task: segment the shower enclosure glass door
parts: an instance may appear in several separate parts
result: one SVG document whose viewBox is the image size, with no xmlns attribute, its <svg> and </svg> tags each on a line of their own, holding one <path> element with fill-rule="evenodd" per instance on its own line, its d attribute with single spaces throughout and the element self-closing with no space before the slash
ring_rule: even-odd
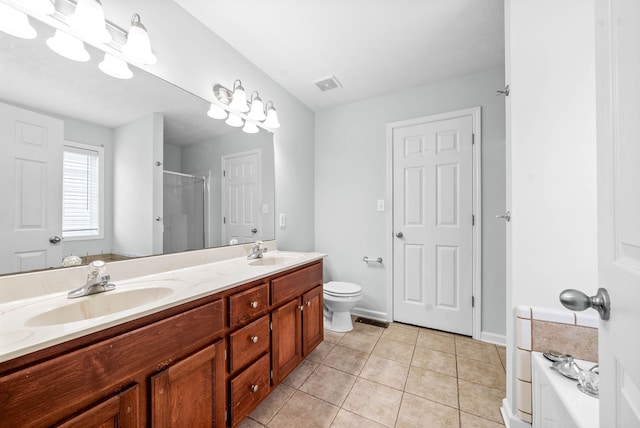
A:
<svg viewBox="0 0 640 428">
<path fill-rule="evenodd" d="M 205 247 L 204 237 L 205 181 L 202 177 L 168 171 L 164 171 L 164 204 L 163 208 L 164 216 L 163 253 L 169 253 L 200 249 Z"/>
</svg>

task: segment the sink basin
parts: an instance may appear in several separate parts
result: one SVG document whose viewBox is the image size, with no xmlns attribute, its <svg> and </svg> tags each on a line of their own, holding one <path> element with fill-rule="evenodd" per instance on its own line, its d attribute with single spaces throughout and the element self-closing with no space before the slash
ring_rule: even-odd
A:
<svg viewBox="0 0 640 428">
<path fill-rule="evenodd" d="M 260 258 L 254 260 L 249 263 L 250 266 L 276 266 L 294 262 L 302 258 L 302 256 L 293 254 L 291 255 L 278 255 L 270 256 L 266 255 Z"/>
<path fill-rule="evenodd" d="M 157 285 L 155 286 L 124 290 L 117 290 L 92 295 L 72 300 L 62 306 L 43 312 L 28 319 L 25 323 L 25 327 L 41 327 L 82 321 L 123 311 L 154 302 L 169 296 L 175 292 L 174 287 Z"/>
</svg>

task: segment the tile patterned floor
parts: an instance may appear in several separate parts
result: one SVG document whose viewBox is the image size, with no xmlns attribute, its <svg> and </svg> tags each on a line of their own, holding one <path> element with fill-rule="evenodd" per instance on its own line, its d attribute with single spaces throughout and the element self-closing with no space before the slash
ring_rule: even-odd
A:
<svg viewBox="0 0 640 428">
<path fill-rule="evenodd" d="M 345 334 L 325 330 L 325 339 L 294 372 L 290 374 L 239 427 L 244 428 L 269 427 L 330 427 L 334 428 L 385 427 L 499 427 L 503 425 L 499 410 L 505 394 L 505 376 L 506 357 L 505 348 L 477 341 L 468 337 L 396 323 L 391 323 L 387 329 L 356 322 L 353 331 Z"/>
</svg>

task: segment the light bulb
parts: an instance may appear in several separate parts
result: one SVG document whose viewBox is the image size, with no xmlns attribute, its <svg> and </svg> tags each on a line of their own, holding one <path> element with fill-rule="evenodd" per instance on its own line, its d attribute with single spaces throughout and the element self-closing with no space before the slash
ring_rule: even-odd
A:
<svg viewBox="0 0 640 428">
<path fill-rule="evenodd" d="M 227 117 L 227 113 L 223 108 L 216 104 L 212 103 L 211 103 L 210 107 L 207 113 L 208 116 L 214 119 L 226 119 Z"/>
<path fill-rule="evenodd" d="M 129 79 L 133 77 L 133 73 L 129 68 L 127 63 L 121 59 L 114 56 L 106 52 L 103 61 L 99 63 L 98 68 L 106 74 L 113 77 L 121 79 Z"/>
<path fill-rule="evenodd" d="M 257 92 L 254 92 L 255 96 L 254 98 L 252 93 L 251 109 L 247 115 L 254 120 L 261 121 L 265 120 L 266 116 L 265 116 L 263 103 Z"/>
<path fill-rule="evenodd" d="M 32 39 L 37 36 L 37 32 L 30 24 L 26 14 L 4 3 L 0 3 L 0 31 L 2 31 L 13 36 L 25 39 Z"/>
<path fill-rule="evenodd" d="M 267 113 L 265 121 L 264 120 L 263 125 L 269 128 L 275 129 L 280 127 L 280 125 L 275 107 L 274 108 L 272 104 L 271 106 L 267 108 Z"/>
<path fill-rule="evenodd" d="M 122 53 L 133 62 L 149 65 L 155 64 L 158 61 L 151 49 L 150 39 L 145 26 L 141 23 L 139 14 L 134 14 L 131 21 L 131 26 L 127 35 L 127 40 L 125 44 L 122 48 Z"/>
<path fill-rule="evenodd" d="M 247 121 L 246 121 L 243 128 L 242 129 L 243 132 L 250 134 L 254 134 L 259 132 L 259 128 L 253 122 Z"/>
<path fill-rule="evenodd" d="M 106 28 L 105 16 L 101 2 L 98 0 L 79 0 L 73 14 L 67 17 L 67 22 L 69 26 L 84 36 L 102 43 L 107 43 L 112 40 L 112 36 Z"/>
<path fill-rule="evenodd" d="M 84 46 L 83 42 L 75 37 L 61 30 L 56 30 L 54 36 L 47 39 L 46 43 L 52 50 L 60 55 L 72 60 L 81 62 L 85 62 L 89 60 L 90 56 Z"/>
<path fill-rule="evenodd" d="M 244 125 L 244 122 L 241 117 L 236 114 L 230 112 L 226 121 L 224 122 L 228 125 L 234 127 L 240 127 Z"/>
<path fill-rule="evenodd" d="M 246 99 L 246 95 L 243 87 L 240 80 L 236 80 L 234 83 L 234 88 L 231 102 L 228 106 L 232 109 L 244 113 L 249 111 L 249 107 Z"/>
</svg>

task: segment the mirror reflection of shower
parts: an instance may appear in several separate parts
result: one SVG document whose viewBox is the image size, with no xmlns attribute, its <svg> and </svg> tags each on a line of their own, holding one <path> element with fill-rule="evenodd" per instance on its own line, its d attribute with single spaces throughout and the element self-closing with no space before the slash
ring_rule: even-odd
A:
<svg viewBox="0 0 640 428">
<path fill-rule="evenodd" d="M 165 170 L 163 184 L 163 220 L 164 224 L 163 237 L 163 253 L 202 249 L 205 248 L 205 219 L 206 191 L 205 178 L 197 176 L 169 171 Z"/>
</svg>

